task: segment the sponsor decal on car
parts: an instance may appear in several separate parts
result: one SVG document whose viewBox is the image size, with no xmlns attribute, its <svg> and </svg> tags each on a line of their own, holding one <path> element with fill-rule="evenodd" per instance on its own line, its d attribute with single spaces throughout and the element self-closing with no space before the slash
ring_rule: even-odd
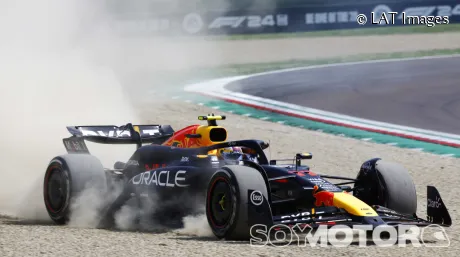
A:
<svg viewBox="0 0 460 257">
<path fill-rule="evenodd" d="M 263 196 L 261 192 L 259 191 L 253 191 L 250 196 L 250 201 L 251 199 L 252 204 L 257 205 L 257 206 L 262 204 L 263 202 Z"/>
<path fill-rule="evenodd" d="M 103 128 L 99 130 L 95 130 L 81 129 L 82 134 L 85 136 L 95 136 L 114 137 L 131 137 L 131 134 L 129 130 L 121 130 L 107 129 Z M 155 136 L 159 133 L 159 129 L 144 129 L 140 130 L 141 135 Z M 106 130 L 101 130 L 104 129 Z"/>
<path fill-rule="evenodd" d="M 441 201 L 439 197 L 435 197 L 437 198 L 435 200 L 428 198 L 428 207 L 435 208 L 440 208 L 442 205 Z"/>
<path fill-rule="evenodd" d="M 319 188 L 318 186 L 315 186 L 313 191 L 313 195 L 316 199 L 315 204 L 316 206 L 320 206 L 324 204 L 326 206 L 333 206 L 334 192 L 324 191 L 317 192 Z"/>
<path fill-rule="evenodd" d="M 361 168 L 366 171 L 368 171 L 372 170 L 372 165 L 370 161 L 366 162 L 362 165 L 362 166 Z"/>
<path fill-rule="evenodd" d="M 139 162 L 136 160 L 130 160 L 125 164 L 128 165 L 139 166 Z"/>
<path fill-rule="evenodd" d="M 293 214 L 289 215 L 281 216 L 282 221 L 280 222 L 284 223 L 288 223 L 305 221 L 309 221 L 311 218 L 310 219 L 311 213 L 309 212 L 300 212 L 302 213 Z"/>
<path fill-rule="evenodd" d="M 160 171 L 156 170 L 151 172 L 150 171 L 144 172 L 136 176 L 132 180 L 133 185 L 153 185 L 163 187 L 188 187 L 188 184 L 183 184 L 183 181 L 185 181 L 185 177 L 186 171 L 184 170 L 180 170 L 176 172 L 167 170 Z"/>
</svg>

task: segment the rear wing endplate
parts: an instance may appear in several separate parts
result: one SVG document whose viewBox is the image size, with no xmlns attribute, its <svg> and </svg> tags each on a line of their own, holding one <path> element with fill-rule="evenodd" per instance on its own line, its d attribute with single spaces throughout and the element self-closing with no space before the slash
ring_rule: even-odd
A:
<svg viewBox="0 0 460 257">
<path fill-rule="evenodd" d="M 62 139 L 68 153 L 89 153 L 87 146 L 86 148 L 85 140 L 92 142 L 104 144 L 136 144 L 138 148 L 142 146 L 142 144 L 147 143 L 161 144 L 173 135 L 174 131 L 170 125 L 133 125 L 130 123 L 121 126 L 107 125 L 85 126 L 67 126 L 67 130 L 73 135 L 71 137 Z"/>
</svg>

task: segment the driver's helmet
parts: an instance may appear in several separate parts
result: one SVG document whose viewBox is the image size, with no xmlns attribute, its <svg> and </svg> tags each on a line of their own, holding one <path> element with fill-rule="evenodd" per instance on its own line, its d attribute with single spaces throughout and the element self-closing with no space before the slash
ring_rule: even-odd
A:
<svg viewBox="0 0 460 257">
<path fill-rule="evenodd" d="M 247 153 L 252 151 L 243 151 L 242 147 L 228 147 L 219 150 L 219 154 L 221 158 L 227 161 L 238 161 L 247 160 L 255 162 L 257 162 L 257 158 L 255 154 L 251 154 Z"/>
</svg>

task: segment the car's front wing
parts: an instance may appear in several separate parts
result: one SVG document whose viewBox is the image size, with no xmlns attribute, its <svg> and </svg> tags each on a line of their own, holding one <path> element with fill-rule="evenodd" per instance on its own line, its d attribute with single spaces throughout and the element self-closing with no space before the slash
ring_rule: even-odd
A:
<svg viewBox="0 0 460 257">
<path fill-rule="evenodd" d="M 316 228 L 323 226 L 331 227 L 337 225 L 343 225 L 351 227 L 355 225 L 371 225 L 375 227 L 379 225 L 394 226 L 407 225 L 420 226 L 422 227 L 437 224 L 429 221 L 420 218 L 415 215 L 409 215 L 401 214 L 381 206 L 372 206 L 379 216 L 375 217 L 362 217 L 351 215 L 344 210 L 336 207 L 325 207 L 313 208 L 309 211 L 295 213 L 277 216 L 273 216 L 273 224 L 280 228 L 286 227 L 287 228 L 301 228 L 305 227 Z M 450 226 L 443 224 L 438 224 L 441 226 Z M 374 221 L 369 221 L 370 218 Z"/>
</svg>

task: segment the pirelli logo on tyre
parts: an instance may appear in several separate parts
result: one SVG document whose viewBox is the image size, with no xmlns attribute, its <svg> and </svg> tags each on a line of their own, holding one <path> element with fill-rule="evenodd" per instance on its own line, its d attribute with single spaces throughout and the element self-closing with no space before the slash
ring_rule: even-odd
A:
<svg viewBox="0 0 460 257">
<path fill-rule="evenodd" d="M 249 199 L 252 204 L 258 206 L 262 204 L 264 200 L 263 194 L 259 191 L 257 190 L 251 191 L 253 190 L 249 190 Z"/>
</svg>

